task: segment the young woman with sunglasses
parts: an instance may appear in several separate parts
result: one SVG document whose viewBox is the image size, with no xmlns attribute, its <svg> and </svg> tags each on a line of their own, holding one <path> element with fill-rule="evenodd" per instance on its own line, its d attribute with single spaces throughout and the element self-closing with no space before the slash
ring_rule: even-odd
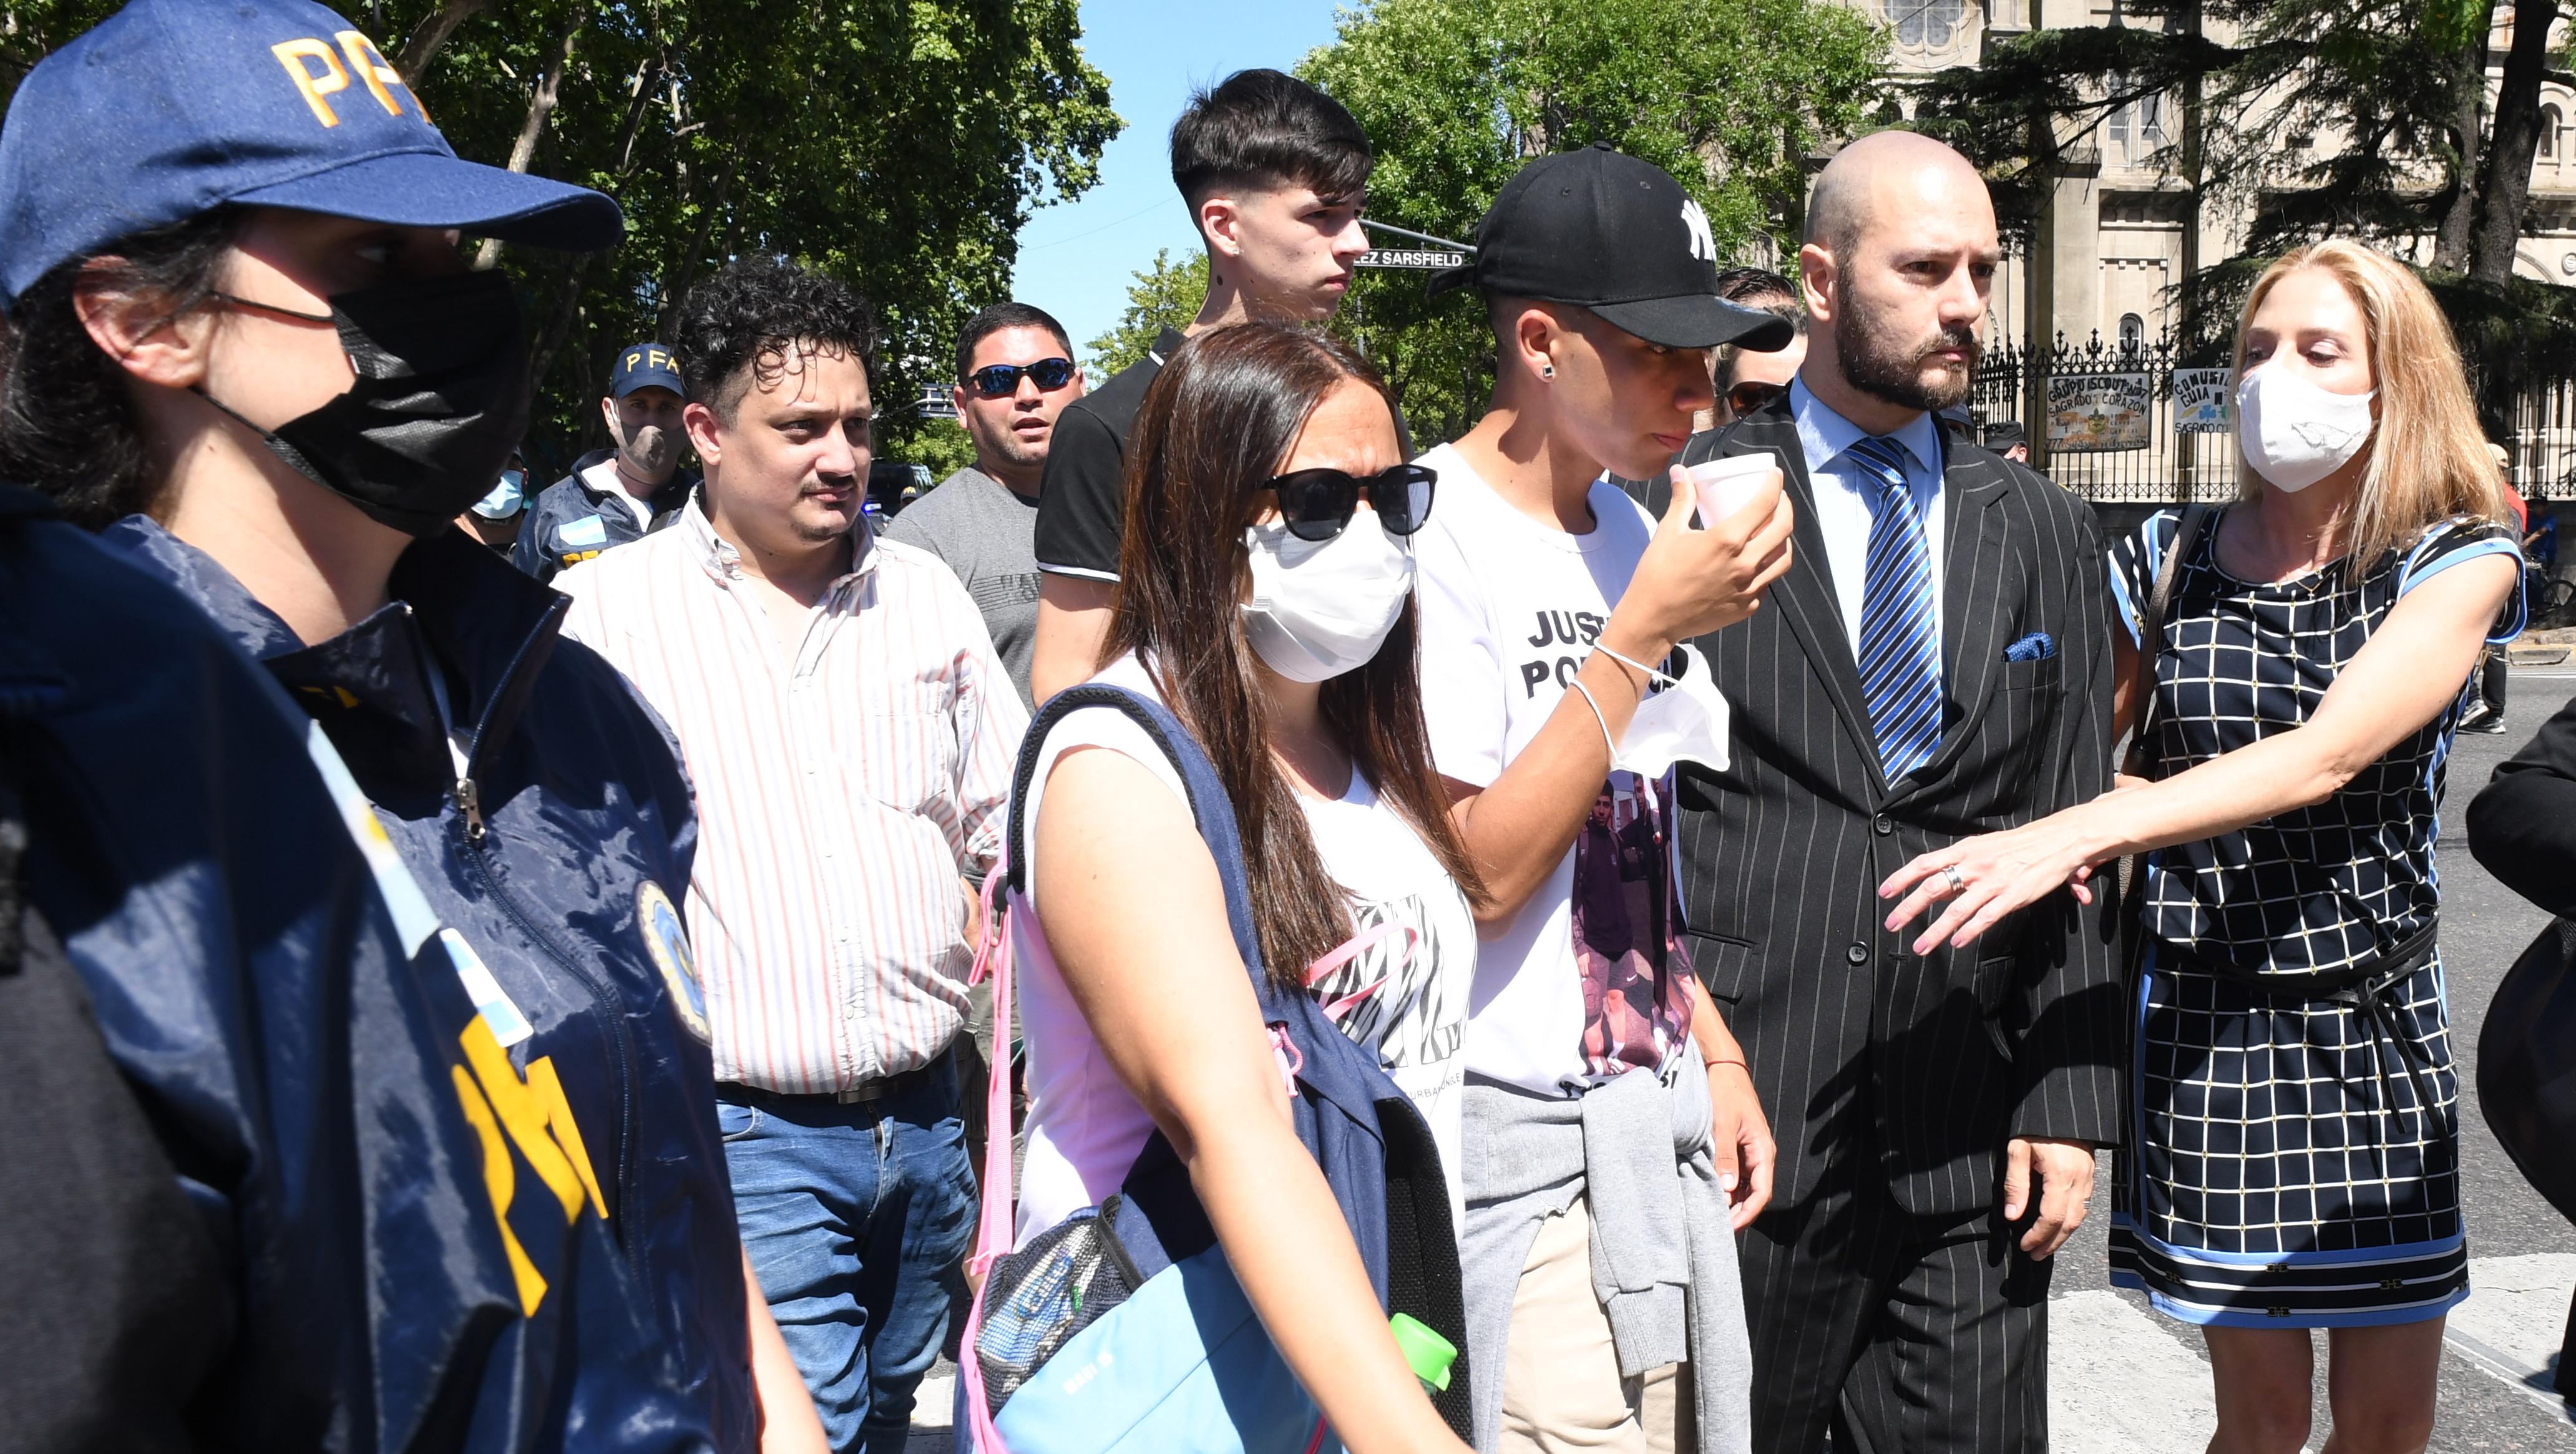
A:
<svg viewBox="0 0 2576 1454">
<path fill-rule="evenodd" d="M 1320 332 L 1256 322 L 1198 335 L 1175 354 L 1145 396 L 1134 435 L 1118 599 L 1101 681 L 1166 703 L 1208 750 L 1236 812 L 1259 946 L 1270 974 L 1318 996 L 1423 1109 L 1446 1167 L 1459 1147 L 1463 1031 L 1476 945 L 1471 899 L 1482 898 L 1431 764 L 1416 678 L 1410 537 L 1433 503 L 1432 472 L 1403 464 L 1391 405 L 1370 365 Z M 1407 1369 L 1331 1191 L 1295 1132 L 1266 1030 L 1231 934 L 1219 878 L 1170 762 L 1131 719 L 1106 708 L 1074 711 L 1047 734 L 1029 787 L 1022 853 L 1032 888 L 1013 916 L 1032 1101 L 1018 1230 L 1023 1241 L 1113 1194 L 1156 1128 L 1174 1145 L 1254 1310 L 1339 1437 L 1355 1450 L 1462 1449 Z"/>
</svg>

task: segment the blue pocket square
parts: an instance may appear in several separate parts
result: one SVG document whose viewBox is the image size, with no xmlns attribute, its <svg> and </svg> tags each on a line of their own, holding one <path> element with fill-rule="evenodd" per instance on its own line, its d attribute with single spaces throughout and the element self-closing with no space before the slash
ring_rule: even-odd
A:
<svg viewBox="0 0 2576 1454">
<path fill-rule="evenodd" d="M 2006 648 L 2003 659 L 2008 662 L 2036 661 L 2052 657 L 2056 654 L 2056 642 L 2045 632 L 2035 632 L 2014 641 Z"/>
</svg>

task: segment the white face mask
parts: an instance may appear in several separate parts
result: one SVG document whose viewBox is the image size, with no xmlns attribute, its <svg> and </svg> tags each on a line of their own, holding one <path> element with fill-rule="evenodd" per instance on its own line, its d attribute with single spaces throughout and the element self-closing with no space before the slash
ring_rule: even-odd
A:
<svg viewBox="0 0 2576 1454">
<path fill-rule="evenodd" d="M 1311 542 L 1292 536 L 1283 520 L 1253 526 L 1247 529 L 1253 597 L 1241 607 L 1248 641 L 1266 665 L 1286 679 L 1320 683 L 1371 661 L 1411 593 L 1414 565 L 1410 552 L 1386 533 L 1373 510 L 1356 510 L 1348 526 L 1329 541 Z"/>
<path fill-rule="evenodd" d="M 1657 676 L 1667 685 L 1640 701 L 1613 761 L 1613 766 L 1649 779 L 1659 779 L 1675 762 L 1687 760 L 1720 772 L 1728 767 L 1729 706 L 1715 686 L 1711 669 L 1694 649 L 1686 645 L 1675 648 L 1683 667 L 1679 678 Z"/>
<path fill-rule="evenodd" d="M 2267 485 L 2285 492 L 2300 491 L 2342 468 L 2368 442 L 2374 425 L 2370 407 L 2375 394 L 2346 395 L 2329 391 L 2282 369 L 2258 366 L 2244 374 L 2236 393 L 2238 434 L 2246 462 Z"/>
</svg>

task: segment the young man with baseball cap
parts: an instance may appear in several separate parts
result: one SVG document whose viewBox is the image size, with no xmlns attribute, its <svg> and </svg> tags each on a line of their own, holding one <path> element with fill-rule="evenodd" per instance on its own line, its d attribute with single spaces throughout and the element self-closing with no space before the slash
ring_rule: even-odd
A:
<svg viewBox="0 0 2576 1454">
<path fill-rule="evenodd" d="M 524 321 L 507 278 L 466 267 L 459 232 L 582 251 L 614 244 L 622 218 L 601 193 L 457 159 L 398 73 L 347 19 L 305 0 L 137 0 L 32 69 L 0 125 L 0 283 L 9 304 L 0 470 L 35 485 L 127 562 L 200 607 L 309 718 L 302 729 L 367 858 L 405 889 L 385 894 L 409 941 L 478 1012 L 440 1031 L 463 1061 L 434 1088 L 474 1131 L 480 1158 L 435 1164 L 476 1193 L 467 1221 L 422 1216 L 396 1181 L 391 1226 L 318 1228 L 331 1275 L 368 1289 L 367 1324 L 404 1330 L 394 1357 L 361 1358 L 371 1327 L 333 1323 L 318 1288 L 278 1286 L 268 1260 L 235 1255 L 251 1345 L 222 1366 L 280 1380 L 210 1438 L 260 1447 L 744 1448 L 819 1425 L 747 1270 L 716 1120 L 702 999 L 674 894 L 685 892 L 697 839 L 691 791 L 664 728 L 606 661 L 558 635 L 569 601 L 518 574 L 453 521 L 494 486 L 531 405 Z M 100 1000 L 151 1029 L 131 1076 L 164 1096 L 173 1157 L 217 1232 L 294 1200 L 301 1167 L 261 1167 L 209 1112 L 193 1048 L 292 1021 L 158 980 L 139 1004 L 111 981 Z M 271 1112 L 258 1085 L 235 1095 L 287 1124 L 289 1157 L 350 1123 L 368 1171 L 417 1163 L 430 1126 L 388 1098 L 363 1047 L 332 1102 Z M 471 1279 L 476 1241 L 496 1238 L 497 1279 Z M 153 956 L 149 940 L 100 950 Z"/>
<path fill-rule="evenodd" d="M 513 551 L 513 563 L 540 581 L 549 581 L 562 569 L 639 538 L 666 522 L 696 489 L 700 476 L 679 466 L 684 388 L 673 353 L 662 343 L 646 341 L 621 349 L 600 405 L 614 448 L 586 452 L 567 475 L 538 494 Z"/>
<path fill-rule="evenodd" d="M 1461 1245 L 1479 1449 L 1551 1449 L 1579 1433 L 1629 1449 L 1746 1447 L 1748 1365 L 1732 1234 L 1767 1196 L 1770 1138 L 1733 1039 L 1692 976 L 1671 915 L 1665 767 L 1674 751 L 1723 754 L 1724 719 L 1704 676 L 1648 697 L 1676 643 L 1743 619 L 1786 565 L 1790 519 L 1774 472 L 1739 512 L 1698 529 L 1691 481 L 1675 474 L 1672 506 L 1658 523 L 1600 476 L 1659 473 L 1713 398 L 1702 350 L 1725 344 L 1777 350 L 1793 333 L 1783 319 L 1722 301 L 1706 218 L 1673 178 L 1643 161 L 1596 147 L 1534 160 L 1505 185 L 1478 230 L 1473 262 L 1433 279 L 1434 293 L 1472 284 L 1482 293 L 1498 342 L 1494 410 L 1464 437 L 1421 458 L 1440 473 L 1441 509 L 1416 537 L 1424 705 L 1436 760 L 1490 891 L 1467 1038 L 1466 1220 Z"/>
</svg>

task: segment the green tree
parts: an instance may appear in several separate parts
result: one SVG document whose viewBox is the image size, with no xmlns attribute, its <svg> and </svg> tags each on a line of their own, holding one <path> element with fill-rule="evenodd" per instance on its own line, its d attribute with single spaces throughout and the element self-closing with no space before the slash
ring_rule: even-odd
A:
<svg viewBox="0 0 2576 1454">
<path fill-rule="evenodd" d="M 2235 300 L 2268 257 L 2329 235 L 2406 243 L 2429 238 L 2433 268 L 2500 288 L 2509 275 L 2527 201 L 2549 27 L 2562 7 L 2550 1 L 2516 6 L 2512 47 L 2491 109 L 2485 72 L 2495 0 L 2126 0 L 2126 25 L 2035 31 L 1991 50 L 1979 67 L 1942 72 L 1926 90 L 1922 128 L 1949 139 L 2003 177 L 2023 181 L 2028 202 L 2069 163 L 2082 164 L 2104 122 L 2117 108 L 2157 95 L 2180 105 L 2186 123 L 2155 161 L 2209 202 L 2245 208 L 2252 220 L 2239 257 L 2216 261 L 2184 286 L 2184 317 L 2204 344 L 2227 329 Z"/>
<path fill-rule="evenodd" d="M 1465 239 L 1504 181 L 1529 157 L 1603 141 L 1665 168 L 1702 204 L 1722 256 L 1757 257 L 1766 238 L 1793 247 L 1803 220 L 1806 158 L 1828 141 L 1857 129 L 1875 99 L 1886 36 L 1856 10 L 1821 0 L 1372 0 L 1342 17 L 1336 41 L 1307 56 L 1298 71 L 1351 109 L 1378 150 L 1369 199 L 1371 214 L 1425 232 Z M 1334 325 L 1380 364 L 1404 405 L 1417 444 L 1456 437 L 1486 408 L 1494 365 L 1484 319 L 1472 299 L 1425 300 L 1423 273 L 1369 271 L 1357 283 Z"/>
<path fill-rule="evenodd" d="M 1194 250 L 1183 262 L 1172 263 L 1167 249 L 1159 249 L 1151 266 L 1132 275 L 1127 304 L 1118 323 L 1087 345 L 1091 356 L 1085 369 L 1094 388 L 1124 368 L 1143 360 L 1163 328 L 1184 329 L 1194 320 L 1204 302 L 1208 286 L 1208 260 L 1203 250 Z"/>
<path fill-rule="evenodd" d="M 531 444 L 557 462 L 602 435 L 595 401 L 616 348 L 645 336 L 667 337 L 686 288 L 731 257 L 760 251 L 788 255 L 852 282 L 872 301 L 882 331 L 877 388 L 883 446 L 897 454 L 927 424 L 910 408 L 972 310 L 1005 294 L 1020 228 L 1035 208 L 1079 194 L 1096 180 L 1099 151 L 1119 130 L 1104 78 L 1081 57 L 1077 0 L 829 0 L 691 5 L 667 0 L 530 0 L 500 8 L 484 0 L 341 0 L 351 19 L 378 37 L 461 156 L 597 187 L 619 199 L 628 220 L 625 243 L 604 256 L 572 257 L 486 244 L 476 261 L 509 269 L 528 304 L 540 393 Z M 115 9 L 110 0 L 34 0 L 8 6 L 0 24 L 0 82 L 10 89 L 36 59 Z"/>
</svg>

